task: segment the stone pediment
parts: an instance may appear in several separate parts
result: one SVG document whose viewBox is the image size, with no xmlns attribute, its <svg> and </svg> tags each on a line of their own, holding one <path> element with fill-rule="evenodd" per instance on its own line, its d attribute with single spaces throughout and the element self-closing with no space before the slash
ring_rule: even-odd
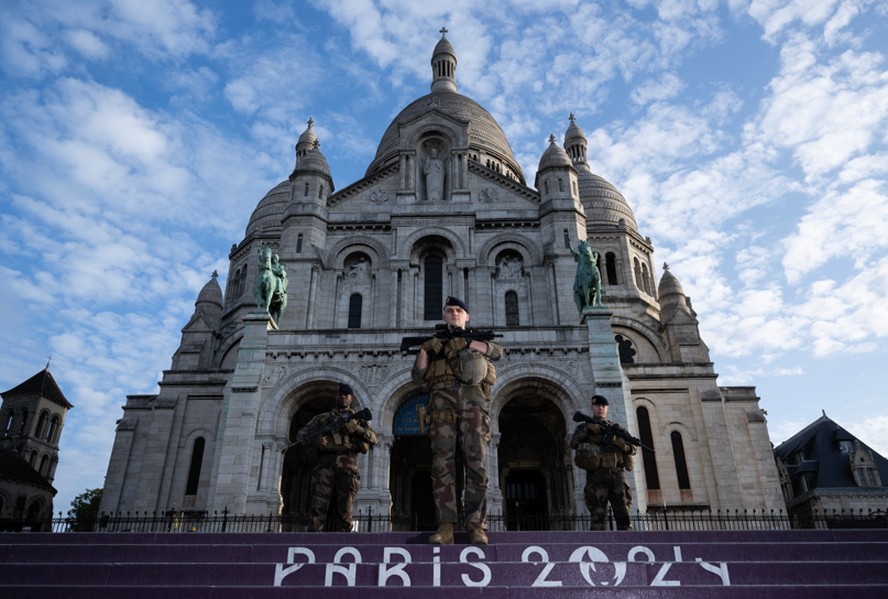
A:
<svg viewBox="0 0 888 599">
<path fill-rule="evenodd" d="M 394 205 L 395 197 L 398 186 L 398 174 L 400 170 L 397 164 L 392 164 L 382 170 L 362 178 L 329 197 L 327 203 L 329 207 L 340 206 L 345 203 L 359 202 L 370 206 L 383 207 L 387 205 Z"/>
<path fill-rule="evenodd" d="M 523 206 L 536 209 L 540 206 L 540 197 L 537 191 L 524 185 L 516 180 L 505 176 L 470 159 L 467 164 L 470 177 L 469 185 L 472 192 L 472 200 L 477 203 L 493 207 L 499 205 Z"/>
</svg>

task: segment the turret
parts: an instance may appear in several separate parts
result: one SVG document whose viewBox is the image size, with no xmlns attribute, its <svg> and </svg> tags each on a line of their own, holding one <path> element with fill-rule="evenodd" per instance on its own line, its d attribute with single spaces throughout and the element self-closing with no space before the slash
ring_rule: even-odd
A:
<svg viewBox="0 0 888 599">
<path fill-rule="evenodd" d="M 433 76 L 431 87 L 431 92 L 446 92 L 457 93 L 458 89 L 455 77 L 457 62 L 455 50 L 446 38 L 447 27 L 443 27 L 440 31 L 442 36 L 435 48 L 433 54 L 431 61 Z"/>
<path fill-rule="evenodd" d="M 671 361 L 685 363 L 707 363 L 711 361 L 708 348 L 702 340 L 699 331 L 699 323 L 687 297 L 679 281 L 669 270 L 668 264 L 663 264 L 664 272 L 658 287 L 661 323 L 669 352 Z"/>
<path fill-rule="evenodd" d="M 221 289 L 218 283 L 218 273 L 214 270 L 210 280 L 203 287 L 196 300 L 194 313 L 188 323 L 183 327 L 180 345 L 172 358 L 172 370 L 205 370 L 212 367 L 216 340 L 220 333 L 223 302 Z"/>
</svg>

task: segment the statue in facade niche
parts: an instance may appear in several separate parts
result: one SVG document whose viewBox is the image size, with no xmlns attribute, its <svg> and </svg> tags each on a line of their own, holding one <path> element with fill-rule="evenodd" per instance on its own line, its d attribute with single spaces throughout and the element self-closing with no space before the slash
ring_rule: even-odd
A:
<svg viewBox="0 0 888 599">
<path fill-rule="evenodd" d="M 288 282 L 286 265 L 280 261 L 279 255 L 272 252 L 272 245 L 260 244 L 258 252 L 259 256 L 259 271 L 256 281 L 256 300 L 258 309 L 271 315 L 275 322 L 279 322 L 287 303 L 287 290 Z"/>
<path fill-rule="evenodd" d="M 603 307 L 601 300 L 601 278 L 597 263 L 599 255 L 596 251 L 592 250 L 587 240 L 583 240 L 576 249 L 569 247 L 577 264 L 577 268 L 574 285 L 574 296 L 578 311 L 582 315 L 584 308 Z"/>
<path fill-rule="evenodd" d="M 437 149 L 433 148 L 430 156 L 426 161 L 424 168 L 425 179 L 426 183 L 426 196 L 428 201 L 440 201 L 443 196 L 443 184 L 444 174 L 442 161 L 437 157 L 438 153 Z"/>
</svg>

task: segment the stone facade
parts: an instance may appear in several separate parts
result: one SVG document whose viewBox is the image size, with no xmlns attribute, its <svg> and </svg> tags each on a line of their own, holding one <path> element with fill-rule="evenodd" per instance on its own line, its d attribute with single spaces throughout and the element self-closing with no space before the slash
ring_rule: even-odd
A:
<svg viewBox="0 0 888 599">
<path fill-rule="evenodd" d="M 382 443 L 360 459 L 363 483 L 357 507 L 422 525 L 432 514 L 428 440 L 416 429 L 415 408 L 426 396 L 409 381 L 413 356 L 399 351 L 401 336 L 430 335 L 448 294 L 463 298 L 471 308 L 471 327 L 496 329 L 505 348 L 490 406 L 493 430 L 489 469 L 491 514 L 568 516 L 583 512 L 583 472 L 573 466 L 566 441 L 574 427 L 573 413 L 588 410 L 588 398 L 596 392 L 611 398 L 611 415 L 657 449 L 639 460 L 634 479 L 636 508 L 776 509 L 783 505 L 763 414 L 753 388 L 720 388 L 696 316 L 676 277 L 667 270 L 656 285 L 652 240 L 641 235 L 629 204 L 611 184 L 591 172 L 586 160 L 586 138 L 571 115 L 562 148 L 552 139 L 542 154 L 533 186 L 528 185 L 500 126 L 483 107 L 457 92 L 455 51 L 444 35 L 433 51 L 431 92 L 408 105 L 390 124 L 364 177 L 338 191 L 310 120 L 296 147 L 296 169 L 257 203 L 242 241 L 232 247 L 225 300 L 215 275 L 202 291 L 157 396 L 129 396 L 119 425 L 102 499 L 102 511 L 227 510 L 234 513 L 305 513 L 310 455 L 290 443 L 299 427 L 330 405 L 340 381 L 355 388 L 357 408 L 370 407 Z M 257 310 L 253 291 L 260 244 L 270 244 L 289 271 L 289 305 L 278 322 Z M 585 238 L 600 255 L 603 307 L 578 313 L 572 291 L 576 265 L 571 251 Z"/>
</svg>

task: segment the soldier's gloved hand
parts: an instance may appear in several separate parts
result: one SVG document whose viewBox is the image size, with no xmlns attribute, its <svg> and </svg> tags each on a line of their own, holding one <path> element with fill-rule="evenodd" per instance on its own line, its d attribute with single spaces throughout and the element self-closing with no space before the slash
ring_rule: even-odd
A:
<svg viewBox="0 0 888 599">
<path fill-rule="evenodd" d="M 353 419 L 348 421 L 346 428 L 350 434 L 364 434 L 364 428 L 355 420 Z"/>
<path fill-rule="evenodd" d="M 448 341 L 446 345 L 444 350 L 447 357 L 449 359 L 453 357 L 461 351 L 467 348 L 468 344 L 465 338 L 461 337 L 457 337 Z"/>
<path fill-rule="evenodd" d="M 619 437 L 614 437 L 611 443 L 623 452 L 628 452 L 631 446 L 623 439 Z"/>
<path fill-rule="evenodd" d="M 425 342 L 421 345 L 421 349 L 425 351 L 430 354 L 439 354 L 442 352 L 443 344 L 441 340 L 437 338 L 432 338 Z"/>
</svg>

